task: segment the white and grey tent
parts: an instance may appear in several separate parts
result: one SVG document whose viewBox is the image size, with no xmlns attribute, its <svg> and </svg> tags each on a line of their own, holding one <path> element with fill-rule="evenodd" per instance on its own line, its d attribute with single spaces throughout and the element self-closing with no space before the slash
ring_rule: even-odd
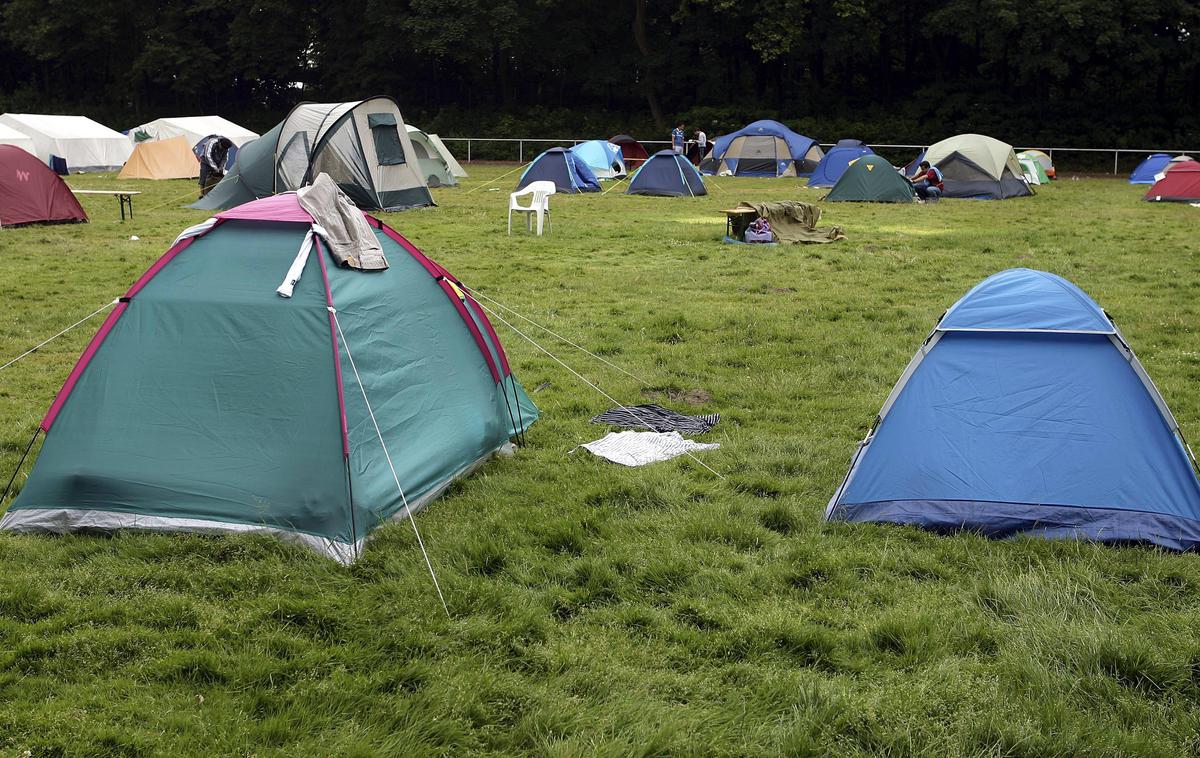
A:
<svg viewBox="0 0 1200 758">
<path fill-rule="evenodd" d="M 450 166 L 428 134 L 417 127 L 412 125 L 405 125 L 412 144 L 421 173 L 429 187 L 453 187 L 459 185 Z"/>
<path fill-rule="evenodd" d="M 441 138 L 436 133 L 428 133 L 427 135 L 439 152 L 450 168 L 452 175 L 457 178 L 466 178 L 468 174 L 450 151 Z"/>
<path fill-rule="evenodd" d="M 215 134 L 226 137 L 239 148 L 260 135 L 222 117 L 214 116 L 165 117 L 140 125 L 129 130 L 129 137 L 135 144 L 151 140 L 165 140 L 180 136 L 185 137 L 189 146 L 193 146 L 207 136 Z"/>
<path fill-rule="evenodd" d="M 207 210 L 228 209 L 246 202 L 309 185 L 319 173 L 327 173 L 344 193 L 364 210 L 400 210 L 434 204 L 395 99 L 384 96 L 357 101 L 324 104 L 304 103 L 296 106 L 282 122 L 258 139 L 247 143 L 239 152 L 234 167 L 210 193 L 190 207 Z"/>
<path fill-rule="evenodd" d="M 1023 170 L 1011 145 L 985 135 L 973 134 L 961 134 L 941 141 L 929 147 L 922 159 L 941 170 L 945 184 L 944 196 L 952 198 L 997 199 L 1025 196 L 1033 194 L 1023 175 Z"/>
<path fill-rule="evenodd" d="M 0 123 L 24 134 L 32 140 L 35 154 L 44 162 L 49 162 L 51 156 L 64 158 L 70 171 L 110 171 L 119 170 L 132 153 L 132 144 L 124 135 L 83 116 L 6 113 L 0 116 Z"/>
</svg>

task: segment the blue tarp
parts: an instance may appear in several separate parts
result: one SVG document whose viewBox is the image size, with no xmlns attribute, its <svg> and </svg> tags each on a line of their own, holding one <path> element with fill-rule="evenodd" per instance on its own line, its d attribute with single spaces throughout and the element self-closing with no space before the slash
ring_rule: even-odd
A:
<svg viewBox="0 0 1200 758">
<path fill-rule="evenodd" d="M 625 170 L 621 148 L 605 140 L 590 140 L 574 146 L 570 150 L 576 157 L 584 161 L 598 178 L 607 178 L 624 174 Z"/>
<path fill-rule="evenodd" d="M 1147 157 L 1134 169 L 1129 178 L 1129 184 L 1155 184 L 1155 175 L 1164 170 L 1171 159 L 1171 155 L 1164 153 L 1155 153 Z"/>
<path fill-rule="evenodd" d="M 675 197 L 698 196 L 707 194 L 702 178 L 694 166 L 686 158 L 668 149 L 658 152 L 643 164 L 632 178 L 625 194 L 637 194 Z"/>
<path fill-rule="evenodd" d="M 553 148 L 544 152 L 533 161 L 522 174 L 517 185 L 518 191 L 535 181 L 554 181 L 558 193 L 596 192 L 600 190 L 599 183 L 587 164 L 566 148 Z"/>
<path fill-rule="evenodd" d="M 717 162 L 723 160 L 730 145 L 737 137 L 750 136 L 772 136 L 781 138 L 785 141 L 790 152 L 790 158 L 779 161 L 779 169 L 775 172 L 737 172 L 736 160 L 731 160 L 730 170 L 736 175 L 745 175 L 779 176 L 787 169 L 786 164 L 792 161 L 797 162 L 797 172 L 802 175 L 811 172 L 811 166 L 806 172 L 803 167 L 803 161 L 807 153 L 817 143 L 813 139 L 795 132 L 777 121 L 769 120 L 758 120 L 732 133 L 714 138 L 712 145 L 711 157 Z"/>
<path fill-rule="evenodd" d="M 874 155 L 873 151 L 859 140 L 841 140 L 827 152 L 814 171 L 808 182 L 809 187 L 833 187 L 846 170 L 851 162 L 865 155 Z"/>
<path fill-rule="evenodd" d="M 898 392 L 875 432 L 865 444 L 830 507 L 829 519 L 913 524 L 938 531 L 974 530 L 996 538 L 1024 534 L 1044 537 L 1146 542 L 1177 550 L 1200 548 L 1200 485 L 1187 452 L 1151 386 L 1138 375 L 1136 359 L 1129 359 L 1113 341 L 1114 327 L 1095 302 L 1075 286 L 1053 275 L 1021 269 L 996 274 L 969 292 L 946 315 L 934 335 L 939 337 Z"/>
</svg>

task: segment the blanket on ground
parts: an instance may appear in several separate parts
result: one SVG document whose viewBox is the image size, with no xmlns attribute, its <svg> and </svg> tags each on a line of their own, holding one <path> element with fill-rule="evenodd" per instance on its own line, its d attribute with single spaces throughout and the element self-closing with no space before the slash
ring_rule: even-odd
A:
<svg viewBox="0 0 1200 758">
<path fill-rule="evenodd" d="M 802 243 L 828 243 L 847 238 L 840 226 L 817 228 L 822 211 L 817 205 L 798 201 L 778 201 L 766 203 L 754 203 L 742 202 L 736 207 L 752 209 L 768 220 L 778 241 L 795 244 Z"/>
</svg>

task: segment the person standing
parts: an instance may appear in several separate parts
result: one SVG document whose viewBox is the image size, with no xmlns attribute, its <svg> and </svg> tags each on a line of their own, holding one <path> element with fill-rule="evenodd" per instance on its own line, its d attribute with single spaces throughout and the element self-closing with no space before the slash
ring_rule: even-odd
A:
<svg viewBox="0 0 1200 758">
<path fill-rule="evenodd" d="M 680 121 L 671 133 L 672 150 L 677 154 L 682 154 L 684 150 L 684 123 Z"/>
<path fill-rule="evenodd" d="M 707 136 L 705 132 L 700 129 L 695 129 L 696 147 L 696 156 L 694 162 L 697 166 L 704 160 L 707 152 Z"/>
<path fill-rule="evenodd" d="M 200 198 L 204 197 L 224 178 L 229 150 L 233 147 L 232 141 L 222 136 L 210 140 L 204 149 L 203 158 L 200 162 Z"/>
</svg>

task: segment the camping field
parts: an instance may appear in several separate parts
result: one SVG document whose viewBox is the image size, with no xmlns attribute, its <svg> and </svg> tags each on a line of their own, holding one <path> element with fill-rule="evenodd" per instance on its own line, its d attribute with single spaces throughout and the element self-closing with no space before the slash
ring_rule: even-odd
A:
<svg viewBox="0 0 1200 758">
<path fill-rule="evenodd" d="M 909 358 L 943 311 L 981 278 L 1023 265 L 1060 273 L 1109 310 L 1189 435 L 1200 440 L 1200 209 L 1139 202 L 1144 189 L 1116 179 L 1066 177 L 1025 199 L 898 206 L 825 203 L 822 224 L 840 224 L 849 239 L 828 245 L 753 247 L 722 245 L 723 209 L 743 200 L 819 199 L 794 180 L 715 179 L 707 197 L 554 196 L 552 235 L 505 234 L 505 208 L 514 166 L 474 166 L 461 188 L 433 191 L 439 207 L 383 218 L 478 292 L 585 347 L 633 375 L 611 368 L 507 312 L 512 324 L 621 403 L 657 402 L 686 413 L 721 413 L 721 423 L 702 439 L 721 449 L 666 463 L 629 470 L 572 449 L 605 433 L 588 419 L 614 404 L 494 318 L 517 375 L 543 413 L 516 456 L 493 461 L 416 517 L 451 610 L 443 613 L 408 523 L 385 526 L 351 568 L 268 538 L 145 535 L 46 537 L 0 534 L 0 755 L 941 755 L 1179 755 L 1200 752 L 1200 558 L 1146 548 L 937 536 L 906 528 L 822 524 L 823 512 L 855 449 Z M 208 216 L 181 207 L 192 182 L 137 182 L 136 218 L 121 225 L 114 198 L 85 197 L 91 224 L 0 229 L 0 365 L 119 296 L 183 228 Z M 6 483 L 42 415 L 100 321 L 99 316 L 0 373 L 0 470 Z M 76 188 L 112 188 L 113 175 L 69 177 Z"/>
</svg>

